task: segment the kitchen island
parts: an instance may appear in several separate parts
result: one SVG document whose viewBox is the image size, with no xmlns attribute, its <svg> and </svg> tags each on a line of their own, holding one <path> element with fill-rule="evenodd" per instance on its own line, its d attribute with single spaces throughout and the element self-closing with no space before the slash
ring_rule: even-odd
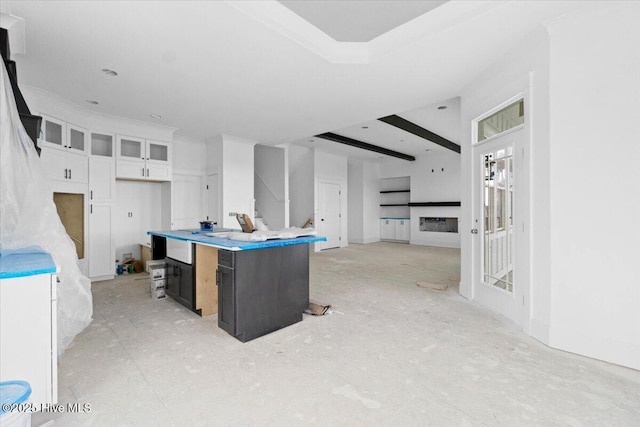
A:
<svg viewBox="0 0 640 427">
<path fill-rule="evenodd" d="M 167 264 L 167 294 L 201 316 L 218 313 L 218 326 L 239 340 L 245 342 L 298 322 L 302 320 L 302 313 L 309 305 L 309 243 L 324 241 L 325 237 L 307 236 L 288 239 L 276 239 L 264 241 L 241 241 L 213 235 L 197 230 L 149 231 L 152 238 L 152 258 L 165 260 Z"/>
</svg>

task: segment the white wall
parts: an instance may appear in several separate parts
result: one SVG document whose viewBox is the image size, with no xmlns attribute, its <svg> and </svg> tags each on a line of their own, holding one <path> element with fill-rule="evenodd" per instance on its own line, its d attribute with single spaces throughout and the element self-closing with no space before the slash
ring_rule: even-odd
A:
<svg viewBox="0 0 640 427">
<path fill-rule="evenodd" d="M 530 166 L 529 189 L 519 196 L 530 200 L 529 218 L 524 227 L 530 238 L 528 272 L 530 298 L 525 307 L 527 317 L 523 329 L 549 346 L 640 369 L 640 201 L 640 143 L 637 119 L 640 115 L 640 12 L 638 3 L 595 3 L 591 10 L 548 23 L 548 33 L 543 29 L 536 31 L 468 86 L 462 93 L 464 139 L 463 150 L 463 229 L 472 228 L 472 191 L 471 120 L 522 91 L 529 97 L 527 113 L 531 123 L 524 154 Z M 478 262 L 471 251 L 472 235 L 462 233 L 462 294 L 473 299 L 472 265 Z M 616 228 L 606 222 L 614 214 Z"/>
<path fill-rule="evenodd" d="M 364 195 L 363 191 L 364 185 L 364 168 L 363 161 L 359 160 L 348 160 L 348 191 L 350 195 L 348 199 L 348 210 L 350 214 L 348 220 L 348 239 L 349 243 L 364 243 Z"/>
<path fill-rule="evenodd" d="M 289 189 L 290 211 L 290 225 L 300 227 L 314 214 L 314 150 L 293 145 L 289 147 Z"/>
<path fill-rule="evenodd" d="M 319 188 L 320 182 L 329 182 L 339 184 L 341 193 L 340 197 L 341 211 L 341 217 L 340 230 L 341 242 L 340 247 L 348 247 L 348 177 L 347 158 L 345 157 L 317 151 L 315 151 L 314 172 L 315 172 L 314 199 L 314 214 L 317 218 L 319 211 Z M 318 251 L 322 248 L 322 242 L 315 244 L 315 250 Z"/>
<path fill-rule="evenodd" d="M 225 135 L 218 135 L 207 140 L 205 144 L 206 152 L 205 170 L 206 174 L 218 173 L 220 182 L 220 203 L 221 219 L 218 225 L 221 227 L 238 229 L 239 225 L 235 216 L 229 216 L 229 212 L 248 214 L 252 219 L 254 215 L 254 146 L 257 142 L 233 136 Z"/>
<path fill-rule="evenodd" d="M 379 207 L 380 201 L 380 190 L 378 185 L 380 172 L 378 163 L 367 162 L 365 161 L 363 165 L 363 233 L 364 239 L 363 243 L 370 243 L 380 241 Z"/>
<path fill-rule="evenodd" d="M 353 160 L 348 162 L 348 209 L 349 213 L 348 222 L 348 231 L 349 243 L 354 243 L 365 244 L 380 241 L 380 233 L 379 218 L 380 202 L 378 180 L 379 171 L 377 163 L 358 160 Z"/>
<path fill-rule="evenodd" d="M 254 215 L 254 148 L 255 142 L 232 136 L 223 135 L 222 188 L 222 226 L 228 228 L 240 228 L 236 216 L 229 216 L 230 212 L 248 214 L 252 219 Z"/>
<path fill-rule="evenodd" d="M 269 228 L 273 230 L 280 230 L 286 226 L 287 191 L 288 171 L 286 168 L 286 161 L 287 151 L 282 147 L 273 147 L 261 145 L 256 145 L 254 152 L 255 159 L 254 182 L 254 187 L 256 204 L 256 208 Z"/>
<path fill-rule="evenodd" d="M 551 176 L 551 314 L 550 345 L 566 350 L 640 369 L 640 130 L 638 123 L 640 110 L 640 3 L 628 3 L 556 21 L 549 25 L 550 40 L 551 146 L 550 154 Z"/>
<path fill-rule="evenodd" d="M 200 226 L 199 222 L 206 217 L 205 209 L 206 195 L 205 183 L 206 175 L 206 145 L 203 141 L 183 136 L 175 135 L 173 145 L 173 176 L 171 184 L 171 229 L 196 229 Z"/>
<path fill-rule="evenodd" d="M 380 179 L 410 176 L 410 202 L 437 202 L 460 201 L 461 195 L 461 156 L 457 153 L 451 152 L 431 152 L 426 155 L 417 157 L 413 162 L 397 159 L 389 159 L 380 164 Z M 459 207 L 412 207 L 410 211 L 411 225 L 411 244 L 447 247 L 460 247 L 460 227 L 458 233 L 419 232 L 419 216 L 440 217 L 461 217 L 461 211 Z"/>
<path fill-rule="evenodd" d="M 116 259 L 122 260 L 123 253 L 132 253 L 135 260 L 140 258 L 140 249 L 139 244 L 149 242 L 149 238 L 145 233 L 150 230 L 162 230 L 162 218 L 160 214 L 162 205 L 162 184 L 132 181 L 120 181 L 116 181 L 116 197 L 113 232 L 116 251 Z"/>
</svg>

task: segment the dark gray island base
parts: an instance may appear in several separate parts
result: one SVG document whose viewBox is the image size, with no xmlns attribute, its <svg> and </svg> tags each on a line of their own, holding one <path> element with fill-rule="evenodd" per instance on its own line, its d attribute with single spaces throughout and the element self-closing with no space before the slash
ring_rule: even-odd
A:
<svg viewBox="0 0 640 427">
<path fill-rule="evenodd" d="M 218 313 L 218 326 L 242 342 L 246 342 L 301 321 L 309 302 L 309 243 L 326 240 L 322 237 L 303 237 L 255 243 L 241 242 L 203 235 L 195 235 L 188 231 L 171 231 L 167 232 L 149 232 L 152 236 L 153 259 L 165 259 L 168 266 L 169 283 L 174 276 L 179 277 L 180 286 L 175 289 L 167 288 L 168 295 L 200 316 Z M 166 248 L 169 238 L 180 245 L 186 245 L 192 256 L 172 258 L 172 253 Z M 179 266 L 181 270 L 177 276 L 175 265 Z M 185 264 L 185 260 L 192 263 Z"/>
<path fill-rule="evenodd" d="M 245 342 L 298 322 L 302 320 L 302 313 L 308 307 L 309 297 L 309 244 L 278 247 L 266 249 L 234 252 L 225 250 L 218 250 L 218 326 L 241 341 Z"/>
</svg>

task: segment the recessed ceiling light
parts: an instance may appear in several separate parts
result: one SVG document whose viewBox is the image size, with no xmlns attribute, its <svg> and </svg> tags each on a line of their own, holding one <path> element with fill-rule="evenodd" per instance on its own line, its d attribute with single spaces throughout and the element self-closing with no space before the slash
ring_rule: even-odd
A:
<svg viewBox="0 0 640 427">
<path fill-rule="evenodd" d="M 424 150 L 428 152 L 432 150 L 430 149 L 426 149 L 427 150 Z"/>
<path fill-rule="evenodd" d="M 364 129 L 368 129 L 368 126 L 363 126 L 360 128 Z"/>
<path fill-rule="evenodd" d="M 102 72 L 108 76 L 114 77 L 118 75 L 119 74 L 115 71 L 110 69 L 105 69 L 107 68 L 103 69 L 102 68 Z"/>
<path fill-rule="evenodd" d="M 442 110 L 447 109 L 447 106 L 443 105 L 437 107 L 438 110 Z"/>
<path fill-rule="evenodd" d="M 404 142 L 404 139 L 401 139 L 400 142 Z"/>
<path fill-rule="evenodd" d="M 98 101 L 94 100 L 85 100 L 85 102 L 86 102 L 93 105 L 98 105 L 99 103 Z"/>
<path fill-rule="evenodd" d="M 151 117 L 155 119 L 161 119 L 162 117 L 161 115 L 157 114 L 150 114 L 150 118 Z"/>
</svg>

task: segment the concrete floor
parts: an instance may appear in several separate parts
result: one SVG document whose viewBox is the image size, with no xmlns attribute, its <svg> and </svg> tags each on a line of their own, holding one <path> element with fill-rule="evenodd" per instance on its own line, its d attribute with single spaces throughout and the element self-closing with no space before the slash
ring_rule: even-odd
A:
<svg viewBox="0 0 640 427">
<path fill-rule="evenodd" d="M 144 273 L 93 284 L 94 321 L 66 352 L 59 366 L 59 401 L 64 404 L 78 402 L 91 404 L 91 413 L 33 414 L 34 427 L 53 419 L 61 426 L 174 426 L 317 425 L 552 426 L 640 426 L 640 372 L 554 350 L 519 332 L 510 322 L 458 296 L 459 250 L 379 243 L 311 254 L 311 298 L 334 307 L 331 316 L 305 316 L 302 322 L 244 344 L 217 328 L 216 316 L 201 318 L 169 299 L 158 301 L 150 299 L 148 277 Z M 450 284 L 445 292 L 416 287 L 416 281 Z"/>
</svg>

